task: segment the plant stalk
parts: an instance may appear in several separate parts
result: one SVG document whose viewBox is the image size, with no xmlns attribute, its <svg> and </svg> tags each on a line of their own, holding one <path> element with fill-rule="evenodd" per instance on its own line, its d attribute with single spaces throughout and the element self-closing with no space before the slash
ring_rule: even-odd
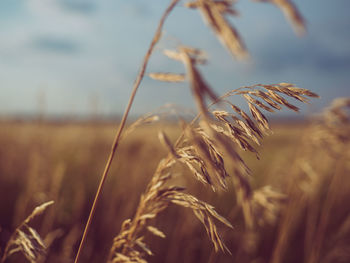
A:
<svg viewBox="0 0 350 263">
<path fill-rule="evenodd" d="M 81 253 L 83 247 L 85 243 L 86 239 L 97 205 L 100 199 L 103 188 L 110 168 L 121 138 L 122 133 L 125 127 L 126 122 L 137 91 L 144 76 L 149 60 L 155 46 L 158 42 L 161 36 L 162 29 L 165 21 L 168 16 L 173 9 L 180 0 L 172 0 L 170 4 L 165 11 L 161 18 L 156 31 L 149 47 L 143 60 L 141 68 L 138 74 L 134 83 L 133 87 L 127 106 L 125 110 L 120 124 L 117 132 L 114 139 L 109 156 L 102 175 L 100 181 L 89 215 L 79 246 L 75 259 L 74 263 L 78 263 Z"/>
</svg>

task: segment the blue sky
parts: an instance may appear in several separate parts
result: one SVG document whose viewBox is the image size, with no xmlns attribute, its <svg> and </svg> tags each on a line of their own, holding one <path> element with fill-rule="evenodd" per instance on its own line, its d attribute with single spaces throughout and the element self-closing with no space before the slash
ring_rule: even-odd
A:
<svg viewBox="0 0 350 263">
<path fill-rule="evenodd" d="M 120 114 L 124 109 L 141 62 L 161 15 L 169 1 L 161 0 L 146 1 L 136 0 L 1 0 L 0 8 L 0 115 L 27 114 L 36 114 L 40 108 L 39 100 L 44 100 L 44 107 L 47 114 L 91 114 L 92 103 L 96 103 L 100 114 Z M 316 111 L 328 104 L 334 98 L 340 96 L 350 96 L 349 88 L 350 78 L 350 0 L 321 1 L 317 0 L 294 0 L 307 22 L 308 33 L 302 38 L 297 37 L 281 12 L 272 5 L 245 0 L 241 0 L 235 5 L 241 16 L 231 19 L 233 25 L 238 29 L 246 44 L 251 55 L 251 61 L 241 62 L 233 59 L 206 27 L 197 11 L 186 9 L 182 4 L 177 7 L 166 22 L 164 35 L 149 64 L 148 72 L 157 71 L 172 71 L 183 72 L 182 66 L 165 58 L 162 54 L 163 48 L 173 48 L 180 44 L 191 45 L 205 50 L 209 57 L 209 64 L 202 68 L 208 82 L 220 94 L 243 85 L 262 83 L 292 82 L 303 88 L 307 88 L 321 95 L 321 100 L 314 101 L 311 106 L 302 107 L 304 113 Z M 172 102 L 190 109 L 193 102 L 187 84 L 173 84 L 159 83 L 146 77 L 142 83 L 132 113 L 137 114 L 151 111 L 166 103 Z M 238 97 L 236 103 L 240 104 Z"/>
</svg>

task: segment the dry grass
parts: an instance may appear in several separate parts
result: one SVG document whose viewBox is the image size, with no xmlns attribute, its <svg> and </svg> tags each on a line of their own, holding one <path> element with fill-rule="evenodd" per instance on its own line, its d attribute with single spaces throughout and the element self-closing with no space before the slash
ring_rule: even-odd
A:
<svg viewBox="0 0 350 263">
<path fill-rule="evenodd" d="M 304 258 L 305 248 L 315 243 L 312 233 L 318 233 L 309 226 L 315 227 L 314 220 L 318 221 L 326 200 L 336 198 L 329 205 L 331 209 L 324 232 L 328 238 L 322 242 L 322 253 L 327 254 L 328 262 L 347 262 L 346 249 L 348 242 L 348 221 L 349 211 L 343 204 L 349 197 L 349 181 L 346 176 L 349 166 L 338 166 L 333 190 L 326 196 L 329 180 L 332 175 L 334 159 L 330 158 L 328 150 L 319 144 L 316 151 L 308 144 L 311 126 L 304 124 L 271 124 L 273 135 L 264 139 L 262 148 L 258 147 L 261 160 L 257 160 L 254 155 L 237 149 L 251 171 L 251 186 L 255 193 L 263 193 L 254 195 L 255 217 L 259 219 L 254 233 L 246 233 L 242 215 L 235 199 L 235 189 L 230 178 L 227 182 L 227 191 L 215 193 L 193 178 L 194 173 L 184 166 L 176 167 L 184 176 L 176 176 L 169 181 L 170 185 L 186 185 L 187 191 L 199 199 L 211 204 L 234 226 L 233 230 L 224 231 L 224 225 L 218 224 L 218 230 L 233 256 L 217 253 L 211 262 L 232 262 L 232 257 L 242 262 L 250 262 L 258 258 L 263 262 L 270 262 L 272 254 L 280 251 L 281 257 L 278 262 L 309 262 Z M 54 171 L 58 164 L 64 164 L 65 168 L 56 204 L 43 214 L 43 221 L 52 210 L 56 213 L 53 224 L 52 230 L 60 229 L 63 233 L 53 241 L 48 254 L 47 262 L 61 262 L 64 254 L 64 262 L 71 262 L 82 229 L 81 222 L 87 215 L 90 201 L 88 197 L 92 195 L 97 181 L 96 174 L 102 168 L 109 142 L 113 136 L 113 126 L 61 125 L 1 124 L 1 194 L 1 214 L 6 216 L 1 216 L 1 242 L 3 249 L 11 231 L 13 222 L 19 222 L 29 214 L 31 209 L 52 196 L 50 189 L 43 186 L 25 190 L 23 183 L 26 179 L 26 171 L 36 159 L 26 157 L 38 155 L 45 148 L 40 164 L 35 164 L 39 172 L 38 181 L 44 185 L 45 179 L 52 182 L 62 175 L 45 172 Z M 97 210 L 96 225 L 87 241 L 88 247 L 82 258 L 83 262 L 105 262 L 115 234 L 119 232 L 124 218 L 133 218 L 139 201 L 140 195 L 146 187 L 160 160 L 167 152 L 166 148 L 158 143 L 157 129 L 162 128 L 172 143 L 182 131 L 172 125 L 159 124 L 154 127 L 150 126 L 140 126 L 126 137 L 121 145 L 120 159 L 114 163 L 111 172 L 122 176 L 110 178 L 101 203 Z M 144 241 L 154 255 L 145 257 L 151 262 L 208 262 L 211 251 L 201 224 L 194 221 L 192 213 L 185 213 L 175 207 L 170 207 L 151 221 L 147 221 Z M 25 191 L 29 201 L 22 215 L 16 218 L 12 204 L 21 202 L 19 198 Z M 165 240 L 148 232 L 147 226 L 153 226 L 160 230 L 167 236 Z M 45 238 L 47 234 L 40 229 L 42 225 L 39 221 L 34 228 Z M 129 159 L 144 160 L 141 164 L 129 166 Z M 226 169 L 230 169 L 235 164 L 226 158 L 225 163 Z M 285 194 L 276 196 L 269 191 L 271 189 Z M 305 196 L 307 192 L 309 196 L 306 203 Z M 297 163 L 301 170 L 295 170 Z M 333 257 L 345 258 L 343 261 Z M 263 188 L 270 184 L 272 188 Z M 269 209 L 260 209 L 265 205 Z M 290 183 L 296 184 L 291 189 Z"/>
<path fill-rule="evenodd" d="M 264 162 L 265 171 L 255 183 L 251 156 L 264 159 L 264 154 L 259 154 L 259 148 L 266 136 L 272 133 L 269 121 L 264 112 L 272 113 L 283 108 L 300 111 L 292 100 L 307 104 L 310 98 L 318 98 L 317 94 L 289 83 L 266 85 L 260 84 L 235 89 L 219 97 L 201 74 L 200 67 L 207 59 L 204 51 L 189 46 L 179 46 L 176 51 L 166 49 L 163 54 L 183 64 L 186 73 L 149 73 L 150 78 L 168 82 L 188 81 L 199 113 L 190 124 L 180 119 L 180 127 L 159 123 L 161 148 L 158 142 L 152 142 L 146 151 L 142 147 L 149 139 L 143 127 L 165 117 L 152 114 L 141 118 L 126 128 L 126 122 L 137 91 L 144 76 L 151 55 L 161 36 L 165 20 L 180 1 L 172 0 L 163 15 L 148 49 L 108 156 L 103 156 L 107 149 L 106 136 L 97 136 L 97 126 L 90 127 L 91 135 L 83 139 L 78 132 L 74 146 L 61 143 L 66 137 L 44 137 L 44 125 L 33 126 L 35 137 L 27 137 L 27 142 L 35 139 L 23 156 L 23 162 L 16 160 L 16 151 L 0 157 L 5 175 L 17 170 L 11 164 L 22 164 L 19 175 L 26 171 L 26 184 L 19 184 L 9 176 L 1 177 L 6 188 L 18 189 L 19 194 L 11 196 L 16 202 L 15 206 L 7 207 L 9 221 L 1 222 L 8 229 L 27 213 L 28 207 L 53 199 L 57 201 L 57 210 L 46 213 L 38 227 L 45 237 L 45 241 L 29 223 L 51 203 L 47 202 L 37 207 L 12 235 L 5 234 L 1 239 L 2 262 L 11 262 L 12 255 L 19 251 L 31 262 L 43 262 L 48 251 L 47 262 L 80 262 L 146 262 L 151 255 L 155 261 L 166 262 L 206 261 L 213 262 L 231 262 L 233 258 L 240 262 L 345 262 L 350 259 L 348 243 L 350 231 L 349 222 L 350 210 L 341 205 L 349 196 L 350 184 L 343 184 L 343 175 L 349 171 L 349 99 L 338 100 L 313 124 L 306 129 L 299 143 L 291 156 L 277 156 L 275 162 Z M 198 0 L 184 3 L 186 7 L 198 10 L 209 27 L 230 53 L 237 58 L 246 58 L 248 53 L 237 31 L 229 22 L 228 16 L 237 14 L 233 1 Z M 305 31 L 304 20 L 295 6 L 288 0 L 270 0 L 281 9 L 299 34 Z M 172 204 L 191 209 L 204 228 L 214 249 L 209 252 L 195 223 L 185 213 L 177 213 L 175 219 Z M 118 176 L 105 184 L 118 148 Z M 107 158 L 91 210 L 89 206 L 97 182 L 95 176 L 89 179 L 88 174 L 96 174 L 102 167 Z M 238 96 L 248 104 L 245 109 L 232 103 L 231 98 Z M 161 246 L 158 239 L 172 236 L 167 246 Z M 81 225 L 81 220 L 89 213 L 86 225 Z M 140 164 L 137 154 L 145 151 Z M 69 127 L 74 134 L 79 127 Z M 9 134 L 15 142 L 20 137 Z M 119 147 L 123 138 L 125 148 Z M 94 215 L 100 205 L 101 212 Z M 120 225 L 119 234 L 113 238 Z M 225 211 L 223 216 L 216 211 Z M 10 150 L 12 144 L 5 144 Z M 96 222 L 91 229 L 93 218 Z M 234 223 L 239 226 L 232 230 Z M 282 170 L 286 177 L 280 176 Z M 169 214 L 163 212 L 166 208 Z"/>
<path fill-rule="evenodd" d="M 257 222 L 262 225 L 267 221 L 275 221 L 279 211 L 279 205 L 285 197 L 268 187 L 253 192 L 248 177 L 250 170 L 235 148 L 233 143 L 237 144 L 244 151 L 249 150 L 257 155 L 257 150 L 250 144 L 249 140 L 259 143 L 257 137 L 263 138 L 263 134 L 270 130 L 267 119 L 257 107 L 273 112 L 271 108 L 249 95 L 265 94 L 264 98 L 277 109 L 285 106 L 297 111 L 299 109 L 291 104 L 278 93 L 294 98 L 302 102 L 308 102 L 307 97 L 319 97 L 308 90 L 298 88 L 291 84 L 283 83 L 275 85 L 256 85 L 252 87 L 245 87 L 231 91 L 220 98 L 214 97 L 211 107 L 223 102 L 231 106 L 235 114 L 224 111 L 211 111 L 206 107 L 203 97 L 203 93 L 210 93 L 210 89 L 204 82 L 193 64 L 200 52 L 186 47 L 181 47 L 179 53 L 187 67 L 192 89 L 197 99 L 203 122 L 198 122 L 199 116 L 189 125 L 183 128 L 183 132 L 173 146 L 170 140 L 164 133 L 160 133 L 160 139 L 169 152 L 168 156 L 161 160 L 151 181 L 141 199 L 133 219 L 128 219 L 124 222 L 120 234 L 115 238 L 110 253 L 109 262 L 144 262 L 146 254 L 153 255 L 150 249 L 144 242 L 145 237 L 142 233 L 146 228 L 148 221 L 157 217 L 159 213 L 173 203 L 186 207 L 190 207 L 205 227 L 215 250 L 229 251 L 219 234 L 212 218 L 213 217 L 231 227 L 230 223 L 215 212 L 214 207 L 207 204 L 191 195 L 183 193 L 184 188 L 177 186 L 165 187 L 166 183 L 171 180 L 175 172 L 173 168 L 177 161 L 187 166 L 197 180 L 210 186 L 214 191 L 220 187 L 227 190 L 227 179 L 231 174 L 226 170 L 223 156 L 229 156 L 235 167 L 233 171 L 233 181 L 236 193 L 236 198 L 242 209 L 248 232 L 253 232 L 256 227 Z M 248 104 L 252 117 L 229 101 L 230 96 L 243 95 Z M 164 233 L 153 227 L 157 233 Z M 217 121 L 213 122 L 212 116 L 216 117 Z M 273 92 L 273 96 L 268 96 L 269 92 Z"/>
<path fill-rule="evenodd" d="M 259 219 L 254 233 L 246 233 L 241 210 L 237 205 L 232 178 L 228 178 L 226 191 L 213 192 L 211 188 L 197 182 L 192 171 L 180 163 L 175 167 L 178 171 L 168 184 L 186 186 L 186 191 L 210 204 L 233 225 L 233 230 L 225 229 L 221 223 L 217 223 L 218 231 L 232 255 L 219 253 L 213 255 L 212 262 L 232 262 L 232 258 L 244 262 L 252 262 L 254 258 L 264 262 L 270 262 L 272 254 L 279 250 L 282 257 L 279 262 L 309 262 L 303 259 L 305 247 L 312 245 L 315 239 L 308 231 L 315 233 L 310 226 L 316 226 L 312 221 L 320 219 L 318 211 L 322 210 L 327 199 L 325 195 L 329 186 L 328 179 L 332 175 L 334 159 L 330 158 L 328 150 L 320 144 L 316 150 L 305 144 L 311 134 L 310 129 L 314 127 L 306 124 L 275 124 L 270 122 L 274 134 L 265 138 L 258 150 L 260 157 L 258 161 L 252 153 L 237 149 L 251 170 L 250 183 L 255 193 L 264 192 L 254 195 L 255 216 Z M 44 125 L 3 123 L 0 130 L 1 182 L 1 211 L 0 224 L 2 230 L 0 236 L 2 249 L 13 231 L 33 208 L 53 196 L 49 186 L 59 177 L 63 177 L 59 189 L 59 198 L 55 198 L 55 204 L 42 215 L 42 219 L 33 226 L 45 240 L 47 233 L 41 230 L 43 220 L 54 210 L 55 216 L 51 230 L 61 229 L 62 234 L 54 240 L 47 255 L 47 262 L 72 262 L 82 227 L 81 223 L 87 214 L 96 183 L 98 171 L 103 168 L 104 162 L 114 130 L 113 125 L 60 125 L 52 124 Z M 109 249 L 125 218 L 133 218 L 139 202 L 140 194 L 144 192 L 159 162 L 168 150 L 158 142 L 157 130 L 162 128 L 173 143 L 182 131 L 174 125 L 160 123 L 150 126 L 140 126 L 126 137 L 120 147 L 120 157 L 111 168 L 111 175 L 120 174 L 110 178 L 97 211 L 94 227 L 87 241 L 87 249 L 82 258 L 83 262 L 106 262 Z M 144 241 L 154 254 L 145 258 L 151 262 L 207 262 L 211 255 L 210 244 L 201 224 L 193 219 L 193 214 L 171 205 L 153 220 L 147 222 Z M 349 197 L 348 166 L 337 167 L 338 177 L 332 187 L 337 189 L 336 193 L 332 190 L 329 196 L 337 198 L 329 205 L 332 209 L 325 231 L 327 238 L 322 244 L 322 253 L 327 254 L 328 262 L 345 262 L 349 235 L 348 220 L 349 210 L 343 205 Z M 25 189 L 27 175 L 33 172 L 27 169 L 32 166 L 37 166 L 39 187 L 31 189 Z M 21 194 L 26 194 L 28 203 L 22 215 L 16 217 L 13 204 L 19 204 Z M 166 240 L 149 232 L 147 226 L 154 226 L 166 235 Z M 271 189 L 285 194 L 275 196 L 270 203 L 269 189 L 264 185 L 271 185 Z M 301 191 L 313 193 L 314 197 L 306 203 Z M 224 156 L 226 169 L 230 171 L 234 168 L 234 164 Z M 63 176 L 57 172 L 57 166 L 65 166 Z M 144 160 L 130 166 L 129 159 Z M 285 245 L 277 245 L 285 235 Z M 41 161 L 27 157 L 39 155 Z M 295 171 L 296 164 L 300 162 L 300 171 Z M 295 182 L 295 190 L 288 185 Z M 333 260 L 335 256 L 344 260 Z M 265 205 L 269 209 L 259 209 Z M 175 175 L 181 172 L 183 176 Z M 7 262 L 13 262 L 10 257 Z"/>
<path fill-rule="evenodd" d="M 5 262 L 10 256 L 11 258 L 13 254 L 20 252 L 24 255 L 27 260 L 31 262 L 37 262 L 42 261 L 47 249 L 45 242 L 34 228 L 30 227 L 29 224 L 36 217 L 43 213 L 46 209 L 46 208 L 54 203 L 53 201 L 49 201 L 35 208 L 31 214 L 16 228 L 14 232 L 9 239 L 2 255 L 1 262 Z"/>
</svg>

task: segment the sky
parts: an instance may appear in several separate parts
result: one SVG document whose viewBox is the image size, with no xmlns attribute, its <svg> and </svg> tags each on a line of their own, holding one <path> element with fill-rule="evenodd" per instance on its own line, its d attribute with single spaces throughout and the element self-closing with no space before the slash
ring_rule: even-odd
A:
<svg viewBox="0 0 350 263">
<path fill-rule="evenodd" d="M 96 112 L 102 115 L 117 115 L 122 113 L 125 107 L 142 60 L 161 16 L 170 1 L 162 0 L 94 0 L 1 0 L 0 5 L 0 116 L 33 115 L 43 112 L 48 115 L 88 115 Z M 319 94 L 321 99 L 312 101 L 311 105 L 302 107 L 302 114 L 317 112 L 330 103 L 335 97 L 350 96 L 349 86 L 350 82 L 350 0 L 323 1 L 317 0 L 293 0 L 307 21 L 307 35 L 298 38 L 280 10 L 270 4 L 244 0 L 239 0 L 235 6 L 240 15 L 229 20 L 241 34 L 251 56 L 249 61 L 243 62 L 232 58 L 206 26 L 197 11 L 185 8 L 183 0 L 166 21 L 163 36 L 150 61 L 147 72 L 184 72 L 183 66 L 170 60 L 162 55 L 162 50 L 175 48 L 179 45 L 188 45 L 205 50 L 208 55 L 208 64 L 200 68 L 206 79 L 218 95 L 239 87 L 260 83 L 267 84 L 283 82 L 290 82 Z M 160 83 L 146 76 L 141 85 L 132 110 L 132 114 L 140 114 L 152 111 L 167 103 L 173 103 L 184 108 L 193 108 L 192 96 L 187 83 L 177 84 Z M 234 102 L 238 105 L 243 102 L 241 98 L 234 98 Z"/>
</svg>

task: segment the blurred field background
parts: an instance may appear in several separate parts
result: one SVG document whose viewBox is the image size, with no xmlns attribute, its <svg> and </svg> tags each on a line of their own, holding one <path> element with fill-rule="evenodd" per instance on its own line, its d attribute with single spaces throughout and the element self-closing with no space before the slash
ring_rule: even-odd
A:
<svg viewBox="0 0 350 263">
<path fill-rule="evenodd" d="M 350 210 L 348 203 L 350 196 L 350 180 L 348 176 L 349 160 L 337 168 L 326 152 L 318 151 L 312 153 L 313 158 L 317 158 L 317 166 L 326 166 L 318 176 L 315 186 L 299 178 L 302 173 L 297 168 L 297 160 L 306 152 L 303 137 L 307 135 L 309 124 L 305 122 L 277 123 L 272 124 L 274 134 L 266 138 L 259 150 L 262 160 L 258 160 L 250 153 L 243 156 L 252 170 L 252 185 L 256 188 L 269 185 L 282 192 L 289 194 L 283 217 L 279 217 L 276 224 L 261 226 L 257 233 L 245 233 L 240 209 L 237 208 L 232 186 L 225 192 L 214 193 L 207 187 L 195 181 L 186 169 L 178 176 L 178 185 L 183 185 L 194 195 L 214 205 L 219 213 L 226 217 L 234 226 L 233 230 L 224 229 L 223 236 L 233 256 L 220 253 L 215 254 L 203 227 L 190 210 L 178 207 L 173 207 L 165 211 L 156 220 L 155 225 L 167 235 L 165 240 L 158 237 L 148 236 L 148 243 L 155 255 L 149 258 L 150 262 L 231 262 L 236 259 L 240 262 L 313 262 L 307 258 L 311 246 L 321 238 L 320 257 L 316 262 L 349 262 L 350 256 L 349 250 Z M 46 211 L 35 223 L 36 229 L 47 242 L 51 243 L 46 262 L 71 262 L 74 254 L 96 190 L 99 178 L 104 166 L 116 126 L 115 124 L 87 122 L 33 122 L 5 121 L 0 124 L 0 246 L 2 250 L 11 233 L 37 205 L 49 200 L 54 200 L 55 204 Z M 157 132 L 160 128 L 166 131 L 171 139 L 175 139 L 181 130 L 174 124 L 160 124 L 139 128 L 122 140 L 120 149 L 115 160 L 93 223 L 81 262 L 105 262 L 114 236 L 119 232 L 122 221 L 133 216 L 141 194 L 152 176 L 159 159 L 165 156 L 166 151 L 158 141 Z M 311 199 L 301 195 L 292 183 L 297 180 L 299 189 L 303 182 L 308 185 L 310 191 L 314 190 L 318 193 Z M 25 262 L 23 256 L 15 255 L 5 262 Z M 277 247 L 282 254 L 281 261 L 272 261 Z M 321 220 L 327 212 L 325 229 L 318 229 Z M 318 238 L 310 228 L 321 231 L 326 236 Z M 285 239 L 286 244 L 280 244 L 280 237 Z M 331 200 L 330 208 L 326 207 Z"/>
</svg>

